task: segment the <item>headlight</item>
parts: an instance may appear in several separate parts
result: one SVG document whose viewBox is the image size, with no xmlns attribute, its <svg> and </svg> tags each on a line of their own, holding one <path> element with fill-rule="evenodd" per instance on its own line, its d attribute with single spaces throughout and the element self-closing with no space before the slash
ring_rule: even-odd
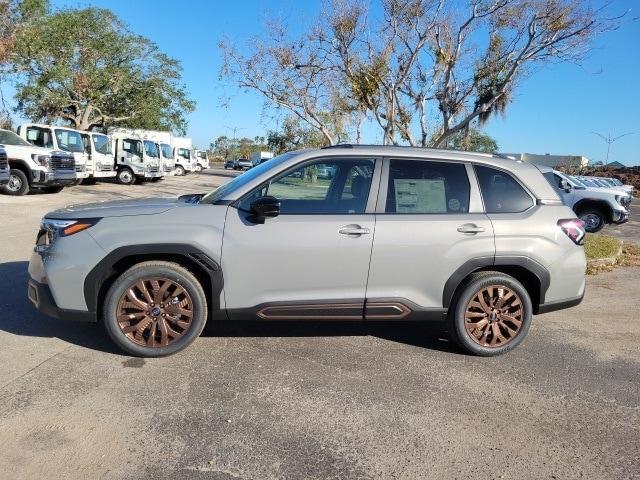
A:
<svg viewBox="0 0 640 480">
<path fill-rule="evenodd" d="M 49 167 L 51 159 L 52 158 L 48 155 L 42 155 L 32 154 L 32 159 L 37 163 L 42 166 Z"/>
<path fill-rule="evenodd" d="M 621 195 L 616 195 L 615 198 L 618 204 L 619 204 L 624 207 L 626 207 L 628 203 L 627 196 Z"/>
<path fill-rule="evenodd" d="M 42 221 L 41 228 L 41 232 L 46 233 L 48 244 L 52 243 L 59 237 L 69 236 L 80 232 L 94 226 L 101 218 L 92 218 L 77 220 L 50 219 L 45 217 Z"/>
</svg>

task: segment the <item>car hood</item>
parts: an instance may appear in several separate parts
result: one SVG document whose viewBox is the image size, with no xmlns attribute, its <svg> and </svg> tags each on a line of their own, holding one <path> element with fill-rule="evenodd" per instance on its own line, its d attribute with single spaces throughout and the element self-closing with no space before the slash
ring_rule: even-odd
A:
<svg viewBox="0 0 640 480">
<path fill-rule="evenodd" d="M 47 218 L 62 219 L 99 218 L 159 214 L 165 212 L 179 204 L 186 203 L 177 197 L 171 198 L 151 198 L 98 202 L 79 205 L 74 205 L 50 212 L 46 216 Z"/>
</svg>

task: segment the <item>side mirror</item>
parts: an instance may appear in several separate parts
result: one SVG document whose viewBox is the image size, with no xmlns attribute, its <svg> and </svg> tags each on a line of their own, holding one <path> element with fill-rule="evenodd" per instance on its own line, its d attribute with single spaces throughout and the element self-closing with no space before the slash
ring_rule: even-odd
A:
<svg viewBox="0 0 640 480">
<path fill-rule="evenodd" d="M 281 201 L 272 196 L 263 196 L 252 202 L 250 206 L 252 215 L 258 223 L 264 223 L 265 218 L 272 218 L 277 217 L 280 213 Z"/>
<path fill-rule="evenodd" d="M 571 185 L 566 179 L 562 179 L 560 185 L 563 190 L 567 193 L 569 193 L 571 190 Z"/>
</svg>

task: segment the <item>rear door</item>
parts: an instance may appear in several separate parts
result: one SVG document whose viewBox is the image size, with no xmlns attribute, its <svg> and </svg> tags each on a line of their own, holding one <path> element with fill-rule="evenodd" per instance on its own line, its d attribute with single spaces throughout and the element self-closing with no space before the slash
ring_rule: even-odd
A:
<svg viewBox="0 0 640 480">
<path fill-rule="evenodd" d="M 491 262 L 495 254 L 493 227 L 484 210 L 472 166 L 461 162 L 404 158 L 400 159 L 384 159 L 379 196 L 376 211 L 376 229 L 367 290 L 366 318 L 403 318 L 412 313 L 433 311 L 437 314 L 443 306 L 443 292 L 445 284 L 460 266 L 475 259 L 484 258 Z"/>
</svg>

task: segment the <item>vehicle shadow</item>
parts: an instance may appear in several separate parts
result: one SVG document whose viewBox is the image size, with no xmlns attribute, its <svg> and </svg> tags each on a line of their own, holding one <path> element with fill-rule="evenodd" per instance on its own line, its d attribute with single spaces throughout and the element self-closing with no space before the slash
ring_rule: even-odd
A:
<svg viewBox="0 0 640 480">
<path fill-rule="evenodd" d="M 202 336 L 225 337 L 257 337 L 261 338 L 276 337 L 329 337 L 352 336 L 371 336 L 390 341 L 423 348 L 451 353 L 459 353 L 458 348 L 449 341 L 445 322 L 406 322 L 398 321 L 394 322 L 364 321 L 261 321 L 239 322 L 221 322 L 208 324 L 204 331 Z"/>
<path fill-rule="evenodd" d="M 203 333 L 203 337 L 321 337 L 344 336 L 372 336 L 391 341 L 424 348 L 448 352 L 458 352 L 447 339 L 443 324 L 436 322 L 421 323 L 411 322 L 356 322 L 266 321 L 249 322 L 213 322 L 208 324 Z M 78 322 L 52 318 L 40 313 L 27 298 L 28 262 L 24 261 L 0 263 L 0 290 L 3 294 L 0 301 L 0 330 L 19 336 L 58 338 L 63 341 L 87 348 L 114 354 L 126 355 L 115 347 L 99 324 Z"/>
<path fill-rule="evenodd" d="M 35 308 L 27 298 L 28 262 L 24 261 L 0 263 L 0 291 L 2 295 L 0 302 L 0 330 L 19 336 L 57 338 L 69 343 L 96 350 L 112 353 L 121 353 L 109 340 L 99 324 L 91 323 L 68 321 L 52 318 L 42 314 Z"/>
</svg>

